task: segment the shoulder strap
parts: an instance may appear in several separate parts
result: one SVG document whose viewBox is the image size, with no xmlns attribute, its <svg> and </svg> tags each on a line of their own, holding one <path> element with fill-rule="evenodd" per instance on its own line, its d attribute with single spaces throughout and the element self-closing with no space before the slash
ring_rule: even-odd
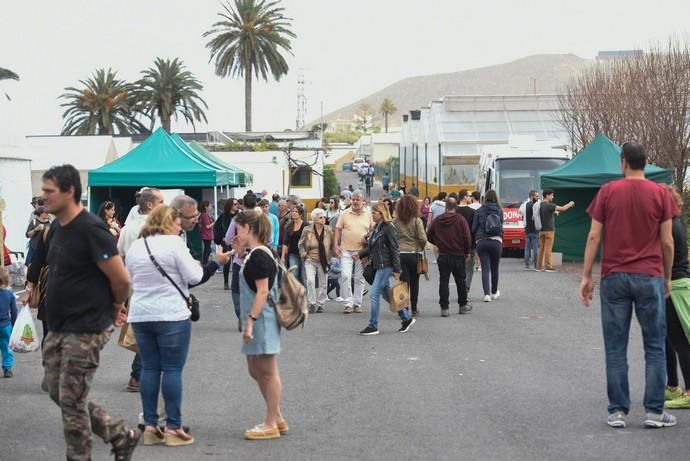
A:
<svg viewBox="0 0 690 461">
<path fill-rule="evenodd" d="M 167 278 L 170 282 L 178 291 L 185 301 L 188 301 L 188 298 L 180 288 L 166 272 L 160 265 L 154 257 L 150 249 L 149 245 L 147 241 L 147 237 L 144 237 L 144 243 L 149 257 L 153 264 L 161 274 L 163 277 Z"/>
<path fill-rule="evenodd" d="M 270 249 L 263 245 L 259 245 L 255 247 L 247 254 L 247 255 L 244 260 L 246 262 L 254 251 L 257 250 L 261 250 L 267 254 L 273 259 L 276 264 L 277 268 L 282 272 L 287 272 L 287 270 L 274 256 Z"/>
</svg>

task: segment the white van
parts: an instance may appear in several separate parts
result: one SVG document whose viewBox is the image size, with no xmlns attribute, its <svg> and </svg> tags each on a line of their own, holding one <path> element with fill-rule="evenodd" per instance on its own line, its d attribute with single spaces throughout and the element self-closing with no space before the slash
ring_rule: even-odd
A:
<svg viewBox="0 0 690 461">
<path fill-rule="evenodd" d="M 365 164 L 366 162 L 364 158 L 355 158 L 352 163 L 352 171 L 357 172 L 362 164 Z"/>
</svg>

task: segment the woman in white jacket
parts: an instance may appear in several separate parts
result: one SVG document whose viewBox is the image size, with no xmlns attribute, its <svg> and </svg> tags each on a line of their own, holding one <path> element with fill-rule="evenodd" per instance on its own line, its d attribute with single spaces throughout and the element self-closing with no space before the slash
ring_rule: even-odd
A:
<svg viewBox="0 0 690 461">
<path fill-rule="evenodd" d="M 140 234 L 140 238 L 133 243 L 127 254 L 126 265 L 132 279 L 133 294 L 130 301 L 128 319 L 134 331 L 143 367 L 141 375 L 141 395 L 145 424 L 144 445 L 164 443 L 168 446 L 188 445 L 194 442 L 193 437 L 184 431 L 181 420 L 182 374 L 190 344 L 191 328 L 190 312 L 185 297 L 189 297 L 188 285 L 198 283 L 203 277 L 203 268 L 193 259 L 181 236 L 180 215 L 178 211 L 166 205 L 158 205 L 150 214 Z M 158 428 L 158 398 L 161 381 L 167 419 L 167 424 L 164 432 Z M 152 256 L 169 278 L 165 277 L 152 261 Z M 184 298 L 174 285 L 184 292 Z"/>
</svg>

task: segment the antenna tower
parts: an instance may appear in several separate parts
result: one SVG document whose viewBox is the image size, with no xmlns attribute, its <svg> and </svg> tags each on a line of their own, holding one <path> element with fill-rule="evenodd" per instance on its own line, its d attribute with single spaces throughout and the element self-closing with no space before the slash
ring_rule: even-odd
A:
<svg viewBox="0 0 690 461">
<path fill-rule="evenodd" d="M 306 111 L 305 79 L 304 74 L 305 73 L 301 72 L 298 74 L 297 87 L 297 105 L 296 130 L 304 130 L 305 127 Z"/>
</svg>

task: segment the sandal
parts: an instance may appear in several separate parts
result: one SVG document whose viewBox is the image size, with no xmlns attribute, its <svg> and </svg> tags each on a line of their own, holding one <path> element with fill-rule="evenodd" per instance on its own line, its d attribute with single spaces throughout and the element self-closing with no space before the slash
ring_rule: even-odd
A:
<svg viewBox="0 0 690 461">
<path fill-rule="evenodd" d="M 165 445 L 169 447 L 173 447 L 190 445 L 195 442 L 194 438 L 182 429 L 170 430 L 166 429 L 164 433 Z"/>
<path fill-rule="evenodd" d="M 281 435 L 282 434 L 287 433 L 289 430 L 289 426 L 287 421 L 283 419 L 281 419 L 277 424 L 277 428 Z"/>
<path fill-rule="evenodd" d="M 147 426 L 144 431 L 144 440 L 143 444 L 146 446 L 161 444 L 165 443 L 165 437 L 163 432 L 159 427 Z"/>
<path fill-rule="evenodd" d="M 273 428 L 268 427 L 263 424 L 260 424 L 244 432 L 245 438 L 249 440 L 266 440 L 280 438 L 280 432 L 277 427 Z"/>
</svg>

